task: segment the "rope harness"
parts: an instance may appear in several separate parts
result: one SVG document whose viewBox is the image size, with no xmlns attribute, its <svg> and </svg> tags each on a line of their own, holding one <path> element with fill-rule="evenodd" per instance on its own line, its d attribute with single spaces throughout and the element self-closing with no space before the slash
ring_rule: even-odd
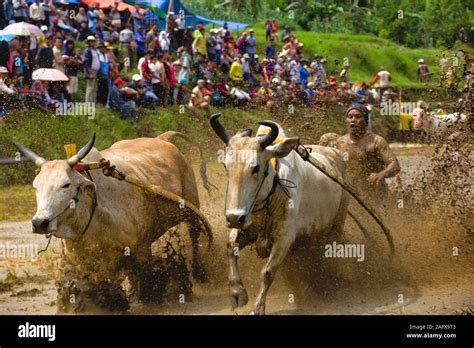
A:
<svg viewBox="0 0 474 348">
<path fill-rule="evenodd" d="M 367 203 L 362 200 L 359 195 L 354 188 L 353 188 L 341 178 L 335 176 L 329 173 L 325 166 L 317 162 L 310 154 L 312 149 L 306 147 L 299 143 L 293 150 L 306 162 L 310 164 L 339 185 L 351 195 L 369 214 L 381 228 L 385 236 L 390 247 L 391 252 L 392 256 L 395 250 L 392 236 L 387 226 L 383 223 L 382 219 L 376 214 L 374 209 Z"/>
<path fill-rule="evenodd" d="M 272 164 L 275 170 L 275 174 L 273 178 L 272 187 L 266 197 L 260 202 L 261 206 L 255 208 L 259 194 L 264 183 L 268 176 L 269 172 L 269 167 L 270 161 L 268 161 L 265 166 L 264 175 L 258 187 L 250 208 L 246 211 L 245 215 L 249 215 L 251 213 L 255 213 L 260 212 L 265 210 L 264 221 L 264 227 L 263 232 L 265 238 L 269 238 L 268 223 L 273 212 L 270 208 L 271 203 L 274 196 L 279 186 L 287 197 L 287 198 L 291 198 L 288 188 L 296 188 L 296 184 L 290 180 L 280 178 L 278 174 L 278 170 L 279 162 L 275 160 Z M 229 180 L 227 180 L 226 190 L 225 194 L 224 211 L 224 216 L 227 210 L 227 200 L 229 184 Z M 244 232 L 242 229 L 241 231 L 243 234 Z"/>
<path fill-rule="evenodd" d="M 166 190 L 160 186 L 149 184 L 145 184 L 136 179 L 129 177 L 124 173 L 116 169 L 116 166 L 110 164 L 110 161 L 103 159 L 98 161 L 89 163 L 79 163 L 73 168 L 90 180 L 93 181 L 89 171 L 92 170 L 102 169 L 103 175 L 114 178 L 120 181 L 124 181 L 141 189 L 155 195 L 160 196 L 171 202 L 179 204 L 180 207 L 186 207 L 194 213 L 196 214 L 203 224 L 210 243 L 212 240 L 212 230 L 210 224 L 206 218 L 195 205 L 181 197 L 180 196 Z M 81 233 L 79 239 L 83 236 L 90 226 L 98 204 L 95 190 L 89 219 L 87 224 Z M 41 253 L 47 250 L 51 242 L 52 234 L 50 234 L 46 248 L 38 252 L 37 256 Z M 76 205 L 79 201 L 79 188 L 72 199 Z M 67 211 L 71 206 L 71 204 L 60 213 L 50 220 L 51 221 L 59 217 Z"/>
<path fill-rule="evenodd" d="M 326 176 L 338 184 L 354 198 L 369 214 L 381 228 L 387 240 L 392 256 L 394 253 L 395 249 L 390 230 L 388 228 L 370 205 L 362 200 L 356 190 L 343 180 L 343 179 L 331 174 L 324 164 L 317 162 L 314 157 L 311 156 L 312 149 L 306 147 L 299 143 L 293 150 L 305 161 L 317 169 Z M 263 205 L 255 210 L 254 209 L 256 202 L 262 186 L 268 175 L 269 163 L 267 161 L 265 169 L 264 176 L 259 185 L 252 203 L 245 215 L 266 210 L 265 213 L 264 234 L 268 239 L 268 234 L 267 230 L 269 217 L 271 217 L 270 207 L 271 199 L 279 185 L 288 198 L 290 198 L 288 188 L 295 188 L 296 184 L 289 180 L 279 178 L 277 169 L 278 165 L 278 161 L 274 164 L 276 172 L 274 178 L 272 188 L 266 198 L 262 201 Z M 227 200 L 229 184 L 229 179 L 227 183 L 225 195 L 224 214 L 227 210 Z M 282 182 L 287 182 L 287 184 L 283 184 Z M 289 182 L 292 186 L 288 186 Z"/>
<path fill-rule="evenodd" d="M 86 225 L 80 234 L 80 239 L 88 229 L 89 228 L 95 213 L 97 206 L 97 198 L 94 190 L 94 196 L 90 213 L 88 221 Z M 52 233 L 50 233 L 48 238 L 48 242 L 45 248 L 39 251 L 36 256 L 37 257 L 42 253 L 48 250 L 52 237 Z M 61 216 L 69 209 L 71 208 L 72 204 L 69 204 L 62 212 L 53 217 L 53 218 L 49 220 L 52 221 Z M 79 187 L 72 199 L 74 203 L 74 205 L 78 203 L 79 201 L 79 195 L 80 189 Z"/>
</svg>

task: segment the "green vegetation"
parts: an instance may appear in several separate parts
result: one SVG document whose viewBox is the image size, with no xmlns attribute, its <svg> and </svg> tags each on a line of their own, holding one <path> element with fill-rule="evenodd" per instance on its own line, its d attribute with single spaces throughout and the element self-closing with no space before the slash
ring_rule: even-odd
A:
<svg viewBox="0 0 474 348">
<path fill-rule="evenodd" d="M 288 24 L 294 29 L 299 29 L 321 33 L 343 33 L 366 34 L 387 39 L 409 47 L 451 47 L 458 39 L 465 43 L 474 44 L 474 2 L 459 0 L 426 0 L 422 1 L 402 0 L 323 0 L 319 1 L 297 0 L 183 0 L 186 6 L 197 13 L 211 18 L 231 20 L 248 23 L 254 23 L 268 18 L 277 19 L 280 24 Z"/>
<path fill-rule="evenodd" d="M 346 57 L 351 65 L 349 77 L 353 82 L 360 81 L 371 81 L 382 65 L 392 74 L 393 86 L 407 88 L 426 88 L 426 86 L 418 82 L 416 72 L 418 59 L 423 58 L 433 74 L 428 87 L 435 87 L 439 81 L 439 75 L 435 72 L 439 71 L 439 62 L 443 53 L 448 57 L 452 57 L 456 50 L 444 51 L 437 49 L 411 49 L 403 47 L 385 39 L 364 35 L 314 33 L 301 31 L 293 31 L 300 42 L 304 44 L 304 56 L 311 58 L 316 52 L 327 58 L 327 72 L 329 73 L 333 70 L 337 72 L 341 70 Z M 265 45 L 265 32 L 260 23 L 255 29 L 255 36 L 262 53 Z M 277 48 L 281 51 L 281 42 L 277 42 Z"/>
<path fill-rule="evenodd" d="M 34 191 L 31 185 L 14 185 L 12 186 L 4 187 L 0 188 L 0 221 L 22 221 L 30 219 L 34 213 L 34 209 L 36 205 Z"/>
</svg>

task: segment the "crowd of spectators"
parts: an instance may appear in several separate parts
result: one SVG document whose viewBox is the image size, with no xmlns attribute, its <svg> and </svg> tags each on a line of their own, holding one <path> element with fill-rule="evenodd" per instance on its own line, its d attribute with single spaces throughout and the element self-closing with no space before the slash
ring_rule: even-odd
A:
<svg viewBox="0 0 474 348">
<path fill-rule="evenodd" d="M 375 83 L 382 84 L 381 98 L 389 98 L 391 91 L 389 87 L 390 75 L 383 67 L 372 83 L 351 83 L 349 77 L 349 64 L 334 64 L 339 71 L 327 71 L 326 58 L 317 53 L 308 58 L 304 53 L 304 46 L 286 25 L 281 32 L 276 20 L 265 21 L 265 42 L 257 42 L 254 30 L 250 28 L 242 32 L 232 32 L 226 24 L 218 28 L 207 29 L 200 22 L 194 27 L 187 25 L 184 14 L 170 12 L 164 21 L 150 20 L 150 16 L 136 4 L 134 11 L 118 11 L 119 2 L 104 10 L 98 3 L 93 6 L 73 6 L 66 3 L 55 3 L 51 0 L 35 1 L 29 5 L 22 0 L 1 0 L 0 28 L 12 23 L 26 21 L 39 27 L 44 35 L 19 36 L 8 42 L 0 42 L 0 97 L 6 109 L 53 108 L 65 101 L 78 101 L 79 79 L 85 79 L 84 102 L 118 111 L 122 117 L 135 121 L 139 107 L 164 107 L 175 104 L 204 109 L 229 105 L 240 107 L 265 106 L 271 108 L 286 105 L 317 107 L 324 103 L 362 103 L 374 96 L 369 87 Z M 38 68 L 57 69 L 66 74 L 70 81 L 62 82 L 33 81 L 31 74 Z"/>
</svg>

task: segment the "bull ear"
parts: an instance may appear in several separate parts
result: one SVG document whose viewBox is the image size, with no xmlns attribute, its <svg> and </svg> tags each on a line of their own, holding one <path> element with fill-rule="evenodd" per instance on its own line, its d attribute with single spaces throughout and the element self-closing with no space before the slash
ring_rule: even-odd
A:
<svg viewBox="0 0 474 348">
<path fill-rule="evenodd" d="M 85 193 L 92 193 L 95 191 L 96 187 L 95 183 L 85 178 L 84 177 L 84 181 L 79 185 L 81 191 Z"/>
<path fill-rule="evenodd" d="M 246 129 L 240 132 L 239 135 L 242 137 L 250 137 L 252 134 L 252 129 L 248 128 L 249 129 Z"/>
<path fill-rule="evenodd" d="M 280 142 L 274 145 L 268 146 L 266 150 L 271 151 L 272 155 L 272 157 L 276 157 L 281 158 L 285 157 L 299 144 L 299 140 L 298 136 L 293 138 L 287 138 Z"/>
</svg>

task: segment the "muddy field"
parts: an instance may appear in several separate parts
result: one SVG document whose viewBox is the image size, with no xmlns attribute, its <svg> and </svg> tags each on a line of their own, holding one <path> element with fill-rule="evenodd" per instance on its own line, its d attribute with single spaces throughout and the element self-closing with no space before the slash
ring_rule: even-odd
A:
<svg viewBox="0 0 474 348">
<path fill-rule="evenodd" d="M 330 237 L 316 243 L 313 247 L 292 250 L 270 290 L 267 302 L 267 314 L 472 314 L 474 307 L 473 233 L 443 214 L 443 210 L 435 203 L 432 209 L 415 210 L 406 202 L 400 207 L 401 194 L 395 192 L 392 206 L 387 207 L 387 214 L 383 217 L 393 232 L 397 253 L 391 261 L 388 256 L 388 248 L 381 232 L 364 213 L 359 212 L 362 221 L 368 228 L 370 236 L 364 236 L 351 219 L 346 220 L 344 242 L 365 244 L 366 254 L 364 262 L 358 262 L 353 259 L 324 259 L 322 244 L 332 241 Z M 246 314 L 251 311 L 260 283 L 260 271 L 265 261 L 258 258 L 252 246 L 242 251 L 239 260 L 241 273 L 249 294 L 249 304 L 235 311 L 231 311 L 227 283 L 228 262 L 225 253 L 228 231 L 224 223 L 223 205 L 225 186 L 225 175 L 223 167 L 216 163 L 210 163 L 208 170 L 210 181 L 219 188 L 209 194 L 202 189 L 200 193 L 202 210 L 209 219 L 214 229 L 215 241 L 213 248 L 204 253 L 211 280 L 204 284 L 193 283 L 193 298 L 181 298 L 178 293 L 170 293 L 164 303 L 154 305 L 132 304 L 129 314 Z M 54 273 L 55 261 L 61 256 L 58 241 L 53 239 L 50 249 L 36 260 L 25 258 L 0 258 L 0 314 L 54 314 L 56 310 L 56 291 L 54 283 Z M 402 169 L 399 180 L 390 182 L 400 192 L 416 178 L 416 174 L 426 169 L 433 149 L 427 146 L 391 144 L 399 156 Z M 45 237 L 31 234 L 30 221 L 0 223 L 0 243 L 30 244 L 45 247 L 47 241 Z"/>
</svg>

